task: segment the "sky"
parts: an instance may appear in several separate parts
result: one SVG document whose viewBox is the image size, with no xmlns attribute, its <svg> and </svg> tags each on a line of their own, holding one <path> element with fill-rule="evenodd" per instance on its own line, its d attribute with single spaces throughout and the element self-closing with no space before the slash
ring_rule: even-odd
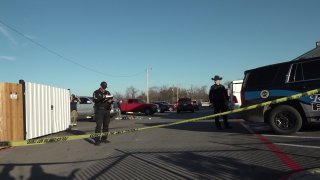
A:
<svg viewBox="0 0 320 180">
<path fill-rule="evenodd" d="M 30 82 L 70 89 L 72 93 L 79 95 L 91 95 L 94 90 L 98 88 L 101 81 L 108 81 L 110 93 L 118 92 L 124 93 L 127 87 L 133 86 L 144 92 L 146 88 L 146 69 L 150 67 L 149 82 L 150 86 L 176 86 L 188 88 L 192 85 L 200 86 L 212 84 L 211 76 L 220 75 L 226 81 L 242 79 L 245 71 L 257 67 L 291 60 L 309 50 L 315 47 L 315 42 L 320 40 L 319 0 L 271 0 L 267 1 L 257 0 L 140 0 L 45 0 L 30 0 L 26 1 L 10 0 L 0 0 L 0 82 L 9 82 L 16 83 L 21 79 Z"/>
</svg>

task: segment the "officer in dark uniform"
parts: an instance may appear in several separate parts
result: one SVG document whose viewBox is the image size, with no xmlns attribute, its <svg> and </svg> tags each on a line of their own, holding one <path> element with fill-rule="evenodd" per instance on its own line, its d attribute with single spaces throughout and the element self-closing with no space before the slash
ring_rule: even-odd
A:
<svg viewBox="0 0 320 180">
<path fill-rule="evenodd" d="M 111 96 L 110 92 L 106 90 L 107 88 L 107 83 L 103 81 L 100 85 L 100 88 L 93 93 L 93 97 L 95 104 L 94 108 L 95 112 L 96 127 L 95 132 L 96 133 L 101 133 L 101 129 L 103 133 L 109 132 L 110 115 L 111 105 L 113 101 L 113 97 Z M 100 145 L 101 142 L 109 143 L 107 135 L 103 135 L 100 139 L 100 137 L 96 137 L 95 140 L 95 145 Z"/>
<path fill-rule="evenodd" d="M 228 95 L 227 91 L 223 85 L 221 85 L 221 83 L 222 77 L 216 75 L 211 79 L 214 80 L 215 84 L 211 86 L 211 88 L 209 94 L 210 104 L 211 102 L 214 108 L 214 113 L 216 114 L 227 111 L 228 110 L 227 105 L 228 99 Z M 232 128 L 229 126 L 227 114 L 226 116 L 225 114 L 223 117 L 225 127 L 228 128 Z M 220 129 L 221 129 L 221 124 L 219 120 L 219 116 L 218 116 L 216 117 L 215 118 L 215 123 L 217 128 Z"/>
</svg>

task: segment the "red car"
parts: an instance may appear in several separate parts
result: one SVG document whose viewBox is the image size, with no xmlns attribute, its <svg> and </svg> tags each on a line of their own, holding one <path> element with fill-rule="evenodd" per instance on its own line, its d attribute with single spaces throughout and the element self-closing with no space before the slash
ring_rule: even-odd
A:
<svg viewBox="0 0 320 180">
<path fill-rule="evenodd" d="M 128 112 L 138 112 L 145 113 L 147 115 L 151 115 L 157 112 L 158 108 L 159 107 L 155 104 L 150 104 L 146 103 L 142 100 L 138 99 L 127 99 L 125 102 L 120 105 L 121 113 L 124 114 Z"/>
</svg>

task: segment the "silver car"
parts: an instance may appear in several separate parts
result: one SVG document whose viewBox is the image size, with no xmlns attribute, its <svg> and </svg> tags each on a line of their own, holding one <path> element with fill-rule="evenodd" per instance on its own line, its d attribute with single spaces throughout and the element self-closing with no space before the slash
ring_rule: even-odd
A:
<svg viewBox="0 0 320 180">
<path fill-rule="evenodd" d="M 94 116 L 94 105 L 93 98 L 91 97 L 81 96 L 80 98 L 80 102 L 77 106 L 77 108 L 79 119 L 89 118 L 93 118 Z"/>
<path fill-rule="evenodd" d="M 81 96 L 80 98 L 80 102 L 77 106 L 78 113 L 79 119 L 90 118 L 94 119 L 94 102 L 92 97 L 85 96 Z M 113 102 L 110 113 L 111 118 L 114 117 L 118 116 L 121 113 L 119 105 L 117 102 Z"/>
<path fill-rule="evenodd" d="M 120 104 L 117 104 L 119 103 L 115 101 L 115 103 L 114 101 L 111 107 L 110 116 L 112 117 L 116 117 L 121 115 Z"/>
</svg>

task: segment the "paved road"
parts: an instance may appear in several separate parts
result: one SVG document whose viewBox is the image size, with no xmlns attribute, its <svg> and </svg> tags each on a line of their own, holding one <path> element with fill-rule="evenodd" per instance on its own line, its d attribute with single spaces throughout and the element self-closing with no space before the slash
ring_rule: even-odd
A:
<svg viewBox="0 0 320 180">
<path fill-rule="evenodd" d="M 112 179 L 282 179 L 286 179 L 295 171 L 320 167 L 320 130 L 320 126 L 309 127 L 293 136 L 277 136 L 273 134 L 268 126 L 258 123 L 247 123 L 240 119 L 230 119 L 233 129 L 216 130 L 212 121 L 208 120 L 151 130 L 110 137 L 111 143 L 95 147 L 89 139 L 26 147 L 13 148 L 0 151 L 0 179 Z M 174 113 L 157 114 L 151 117 L 141 116 L 135 120 L 114 120 L 111 124 L 112 130 L 127 128 L 149 126 L 166 123 L 207 115 L 213 112 L 209 109 L 204 109 L 199 112 L 178 114 Z M 83 120 L 75 130 L 58 134 L 81 134 L 92 131 L 94 127 L 94 122 Z"/>
</svg>

